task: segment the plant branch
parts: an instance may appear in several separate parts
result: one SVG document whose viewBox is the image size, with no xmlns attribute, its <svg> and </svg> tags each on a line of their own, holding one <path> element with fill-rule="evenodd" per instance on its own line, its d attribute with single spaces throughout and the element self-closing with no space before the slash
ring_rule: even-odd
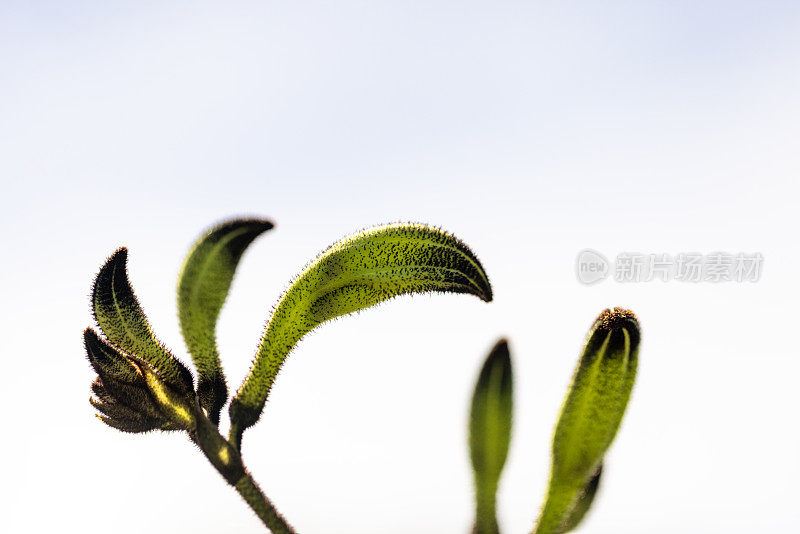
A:
<svg viewBox="0 0 800 534">
<path fill-rule="evenodd" d="M 478 498 L 476 508 L 476 517 L 473 530 L 473 534 L 499 534 L 499 528 L 496 517 L 496 501 L 495 494 L 493 493 L 482 498 Z"/>
<path fill-rule="evenodd" d="M 288 524 L 260 489 L 249 473 L 246 473 L 234 486 L 235 488 L 267 527 L 275 534 L 295 534 L 295 530 Z"/>
<path fill-rule="evenodd" d="M 295 534 L 295 530 L 288 524 L 261 490 L 246 469 L 237 448 L 227 441 L 219 432 L 217 428 L 197 405 L 195 411 L 197 426 L 195 432 L 190 435 L 191 439 L 199 446 L 210 462 L 225 479 L 242 497 L 266 526 L 275 534 Z"/>
</svg>

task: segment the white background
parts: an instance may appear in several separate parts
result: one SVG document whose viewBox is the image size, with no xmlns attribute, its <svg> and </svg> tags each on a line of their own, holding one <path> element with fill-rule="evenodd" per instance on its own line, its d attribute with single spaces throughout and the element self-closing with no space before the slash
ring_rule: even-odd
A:
<svg viewBox="0 0 800 534">
<path fill-rule="evenodd" d="M 0 220 L 2 224 L 0 347 L 3 408 L 3 532 L 261 532 L 258 521 L 187 440 L 178 434 L 123 435 L 97 422 L 88 401 L 92 372 L 83 355 L 81 331 L 92 322 L 87 297 L 93 277 L 107 255 L 123 244 L 130 248 L 129 276 L 158 336 L 186 360 L 175 311 L 175 278 L 187 248 L 205 227 L 229 215 L 267 215 L 278 224 L 247 252 L 218 326 L 220 346 L 231 388 L 245 375 L 266 318 L 289 279 L 322 248 L 353 230 L 383 222 L 410 220 L 440 225 L 465 240 L 481 258 L 496 291 L 493 304 L 454 295 L 402 298 L 325 326 L 302 342 L 283 369 L 261 422 L 244 436 L 244 458 L 266 492 L 301 533 L 465 533 L 472 523 L 471 480 L 465 441 L 469 394 L 485 353 L 501 334 L 510 337 L 516 376 L 515 430 L 498 506 L 505 533 L 529 532 L 545 491 L 551 431 L 585 333 L 602 308 L 618 305 L 634 309 L 644 326 L 639 378 L 625 422 L 608 458 L 602 491 L 582 533 L 799 532 L 798 317 L 798 174 L 800 163 L 800 11 L 792 2 L 619 3 L 531 2 L 127 2 L 2 2 L 0 6 Z M 761 281 L 741 284 L 615 283 L 582 286 L 575 278 L 574 257 L 587 246 L 604 253 L 761 252 L 765 259 Z"/>
</svg>

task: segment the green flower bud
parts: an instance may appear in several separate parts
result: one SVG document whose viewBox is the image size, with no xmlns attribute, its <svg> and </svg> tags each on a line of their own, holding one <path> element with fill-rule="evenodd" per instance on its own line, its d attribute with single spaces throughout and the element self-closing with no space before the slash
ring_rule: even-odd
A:
<svg viewBox="0 0 800 534">
<path fill-rule="evenodd" d="M 511 435 L 513 403 L 513 374 L 509 350 L 506 340 L 500 340 L 491 351 L 482 368 L 473 394 L 470 413 L 469 436 L 469 445 L 475 483 L 476 511 L 474 534 L 495 534 L 499 531 L 496 516 L 496 494 L 500 478 L 508 453 Z"/>
<path fill-rule="evenodd" d="M 178 314 L 182 333 L 198 374 L 197 392 L 201 405 L 216 426 L 219 422 L 220 412 L 228 397 L 228 390 L 217 347 L 215 332 L 218 318 L 228 294 L 238 264 L 247 247 L 260 235 L 274 226 L 271 222 L 263 219 L 232 219 L 216 226 L 204 234 L 193 246 L 185 261 L 179 277 L 178 292 Z"/>
<path fill-rule="evenodd" d="M 145 362 L 153 369 L 157 371 L 160 377 L 174 389 L 183 393 L 193 392 L 193 380 L 190 371 L 156 338 L 128 280 L 126 265 L 127 261 L 127 249 L 121 247 L 106 262 L 96 277 L 92 292 L 92 307 L 95 318 L 102 332 L 111 344 Z"/>
<path fill-rule="evenodd" d="M 308 265 L 292 283 L 280 299 L 267 325 L 252 367 L 230 404 L 231 441 L 239 448 L 243 431 L 258 421 L 277 375 L 289 354 L 302 337 L 326 321 L 365 309 L 400 295 L 439 292 L 471 294 L 487 302 L 492 301 L 492 291 L 487 275 L 474 253 L 462 242 L 451 234 L 427 225 L 398 223 L 370 228 L 336 242 Z"/>
<path fill-rule="evenodd" d="M 553 440 L 551 476 L 547 499 L 535 531 L 538 534 L 559 534 L 565 532 L 579 499 L 591 482 L 616 434 L 627 406 L 636 376 L 640 335 L 638 322 L 632 312 L 619 308 L 603 312 L 595 322 L 589 334 L 562 409 Z"/>
<path fill-rule="evenodd" d="M 108 425 L 127 432 L 145 432 L 151 430 L 187 430 L 192 431 L 195 427 L 194 404 L 194 395 L 176 391 L 161 378 L 146 362 L 118 350 L 103 340 L 91 329 L 84 331 L 84 341 L 88 359 L 99 376 L 92 385 L 92 391 L 96 397 L 89 400 L 100 413 L 99 418 Z"/>
</svg>

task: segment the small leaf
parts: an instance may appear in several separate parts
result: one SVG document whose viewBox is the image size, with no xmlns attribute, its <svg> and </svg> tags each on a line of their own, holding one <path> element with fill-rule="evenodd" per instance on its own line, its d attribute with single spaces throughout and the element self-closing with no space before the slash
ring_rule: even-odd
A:
<svg viewBox="0 0 800 534">
<path fill-rule="evenodd" d="M 163 379 L 176 389 L 184 393 L 193 391 L 192 376 L 188 369 L 169 352 L 155 337 L 129 283 L 126 270 L 127 249 L 121 248 L 107 261 L 98 274 L 93 287 L 93 310 L 96 321 L 109 341 L 126 352 L 143 360 L 155 369 Z"/>
<path fill-rule="evenodd" d="M 491 351 L 484 364 L 479 376 L 472 399 L 470 415 L 469 436 L 470 453 L 474 473 L 476 497 L 476 507 L 475 534 L 495 534 L 499 531 L 496 518 L 496 494 L 500 478 L 508 453 L 512 424 L 513 398 L 513 374 L 508 346 L 506 340 L 500 340 Z"/>
<path fill-rule="evenodd" d="M 565 523 L 561 534 L 564 534 L 577 528 L 587 514 L 593 503 L 599 487 L 602 471 L 602 463 L 595 474 L 591 478 L 586 487 L 579 495 L 576 503 L 568 519 Z"/>
<path fill-rule="evenodd" d="M 547 498 L 534 533 L 540 534 L 558 534 L 563 532 L 578 501 L 579 497 L 595 474 L 616 434 L 628 403 L 636 375 L 640 337 L 638 322 L 632 312 L 618 308 L 605 310 L 598 318 L 591 329 L 562 409 L 553 440 L 551 475 Z"/>
<path fill-rule="evenodd" d="M 392 224 L 369 229 L 339 241 L 325 251 L 296 278 L 280 299 L 268 323 L 251 370 L 230 405 L 232 441 L 238 446 L 243 431 L 257 422 L 276 376 L 291 350 L 304 335 L 325 321 L 372 306 L 398 295 L 428 292 L 472 293 L 488 303 L 492 298 L 492 291 L 483 267 L 469 248 L 455 237 L 441 230 L 421 224 Z"/>
<path fill-rule="evenodd" d="M 198 394 L 201 404 L 214 424 L 218 424 L 220 412 L 227 400 L 228 391 L 217 348 L 215 331 L 218 317 L 225 301 L 238 264 L 244 251 L 256 237 L 274 226 L 270 221 L 253 219 L 235 219 L 216 226 L 200 238 L 193 246 L 185 261 L 179 277 L 178 292 L 178 308 L 181 331 L 198 373 Z"/>
</svg>

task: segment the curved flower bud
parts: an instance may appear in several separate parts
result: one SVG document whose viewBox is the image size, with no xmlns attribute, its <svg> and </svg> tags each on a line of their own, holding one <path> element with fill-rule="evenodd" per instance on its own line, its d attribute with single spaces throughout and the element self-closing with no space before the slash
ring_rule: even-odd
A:
<svg viewBox="0 0 800 534">
<path fill-rule="evenodd" d="M 194 400 L 193 395 L 176 391 L 168 384 L 145 362 L 137 358 L 119 351 L 104 341 L 91 328 L 84 331 L 84 343 L 89 361 L 99 376 L 92 385 L 92 391 L 96 397 L 89 400 L 100 413 L 99 418 L 108 425 L 127 432 L 142 432 L 159 429 L 164 430 L 193 430 L 196 424 L 193 409 Z"/>
<path fill-rule="evenodd" d="M 179 276 L 178 291 L 178 314 L 183 337 L 197 369 L 198 379 L 197 392 L 201 404 L 214 424 L 218 424 L 221 409 L 227 401 L 228 391 L 216 343 L 216 323 L 225 301 L 240 259 L 248 246 L 260 235 L 274 226 L 271 222 L 263 219 L 232 219 L 216 226 L 202 235 L 192 247 Z"/>
<path fill-rule="evenodd" d="M 129 282 L 126 269 L 127 249 L 123 247 L 116 251 L 103 266 L 95 279 L 92 294 L 93 313 L 102 332 L 111 343 L 125 352 L 142 360 L 159 373 L 160 377 L 174 389 L 183 393 L 193 392 L 193 380 L 190 371 L 157 340 L 142 310 Z"/>
<path fill-rule="evenodd" d="M 553 440 L 551 475 L 547 498 L 534 533 L 540 534 L 562 534 L 567 526 L 581 496 L 591 482 L 616 434 L 627 406 L 636 376 L 640 335 L 638 321 L 632 312 L 618 307 L 613 310 L 606 310 L 598 317 L 590 331 L 561 412 Z"/>
<path fill-rule="evenodd" d="M 487 302 L 492 300 L 492 291 L 487 275 L 474 253 L 462 242 L 451 234 L 427 225 L 402 223 L 373 227 L 338 241 L 325 251 L 295 279 L 280 299 L 267 325 L 251 370 L 229 406 L 232 442 L 239 446 L 243 430 L 257 423 L 278 372 L 293 348 L 305 334 L 328 320 L 370 307 L 399 295 L 432 292 L 444 292 L 472 294 Z"/>
<path fill-rule="evenodd" d="M 496 495 L 500 478 L 508 453 L 511 435 L 513 403 L 513 375 L 508 343 L 503 339 L 498 342 L 488 356 L 482 368 L 473 394 L 470 413 L 469 436 L 469 446 L 474 475 L 476 504 L 476 516 L 473 534 L 495 534 L 499 532 L 496 516 Z"/>
</svg>

